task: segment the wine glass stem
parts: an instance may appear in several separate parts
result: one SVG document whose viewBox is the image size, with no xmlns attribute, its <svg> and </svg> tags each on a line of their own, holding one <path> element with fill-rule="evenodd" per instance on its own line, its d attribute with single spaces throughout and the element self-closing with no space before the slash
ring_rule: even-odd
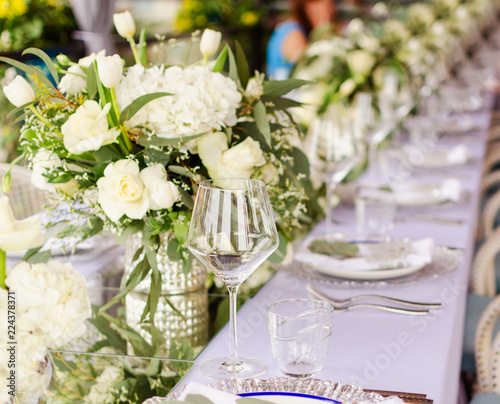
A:
<svg viewBox="0 0 500 404">
<path fill-rule="evenodd" d="M 369 163 L 370 179 L 374 184 L 378 184 L 379 180 L 378 175 L 378 146 L 375 142 L 371 142 L 369 146 Z"/>
<path fill-rule="evenodd" d="M 327 195 L 326 207 L 326 234 L 329 238 L 333 233 L 334 224 L 333 215 L 333 209 L 334 193 L 336 189 L 337 185 L 335 181 L 331 178 L 327 180 L 326 188 L 327 187 L 326 191 Z"/>
<path fill-rule="evenodd" d="M 228 286 L 230 308 L 229 329 L 229 351 L 228 360 L 225 364 L 232 365 L 238 365 L 240 362 L 237 351 L 237 326 L 236 322 L 237 304 L 237 296 L 238 286 Z"/>
</svg>

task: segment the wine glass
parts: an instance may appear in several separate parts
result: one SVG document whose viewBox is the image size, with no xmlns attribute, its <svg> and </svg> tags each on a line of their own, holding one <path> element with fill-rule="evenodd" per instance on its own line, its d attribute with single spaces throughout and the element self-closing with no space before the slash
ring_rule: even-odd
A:
<svg viewBox="0 0 500 404">
<path fill-rule="evenodd" d="M 356 139 L 354 135 L 352 120 L 348 115 L 337 112 L 323 115 L 314 120 L 311 124 L 307 137 L 305 148 L 306 154 L 309 160 L 312 171 L 313 169 L 312 178 L 318 173 L 323 173 L 325 181 L 326 191 L 326 231 L 327 235 L 332 235 L 333 217 L 333 212 L 332 208 L 334 193 L 339 183 L 341 183 L 360 161 L 360 156 Z"/>
<path fill-rule="evenodd" d="M 200 370 L 205 376 L 213 378 L 242 377 L 253 377 L 266 371 L 266 365 L 257 359 L 238 356 L 237 349 L 236 322 L 236 300 L 238 288 L 268 257 L 280 245 L 274 218 L 266 187 L 262 181 L 249 179 L 228 179 L 203 180 L 199 185 L 187 238 L 186 245 L 193 255 L 225 283 L 229 291 L 230 305 L 229 336 L 229 357 L 213 359 L 203 365 Z"/>
</svg>

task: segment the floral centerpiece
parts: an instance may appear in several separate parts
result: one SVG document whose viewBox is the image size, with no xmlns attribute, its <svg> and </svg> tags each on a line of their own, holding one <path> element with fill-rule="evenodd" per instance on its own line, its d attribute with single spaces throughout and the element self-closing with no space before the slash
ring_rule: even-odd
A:
<svg viewBox="0 0 500 404">
<path fill-rule="evenodd" d="M 151 276 L 151 293 L 143 317 L 152 319 L 158 302 L 161 277 L 156 260 L 156 253 L 162 244 L 168 244 L 167 252 L 171 260 L 182 264 L 188 272 L 193 258 L 184 246 L 198 181 L 207 178 L 225 177 L 258 178 L 264 180 L 268 187 L 281 237 L 280 249 L 272 259 L 279 260 L 285 256 L 288 242 L 314 222 L 319 213 L 310 186 L 307 159 L 301 150 L 301 135 L 286 109 L 299 104 L 282 96 L 304 83 L 300 80 L 265 81 L 263 74 L 257 73 L 251 77 L 245 58 L 238 45 L 235 55 L 227 45 L 215 60 L 207 62 L 219 48 L 221 34 L 214 31 L 206 30 L 200 42 L 200 61 L 192 65 L 180 66 L 150 65 L 146 58 L 145 43 L 134 42 L 135 25 L 130 13 L 115 14 L 116 31 L 130 41 L 136 64 L 124 69 L 120 55 L 91 54 L 75 63 L 61 55 L 55 65 L 40 49 L 25 50 L 38 56 L 47 64 L 55 85 L 37 69 L 7 58 L 0 58 L 25 72 L 27 79 L 19 75 L 3 92 L 16 107 L 13 113 L 24 120 L 20 143 L 22 156 L 33 170 L 33 181 L 36 186 L 52 191 L 55 200 L 62 208 L 55 210 L 48 226 L 58 226 L 58 236 L 63 239 L 69 235 L 83 240 L 105 230 L 112 232 L 120 243 L 139 231 L 143 242 L 135 257 L 143 257 L 130 275 L 120 293 L 105 309 L 123 297 L 147 276 Z M 3 182 L 8 188 L 8 173 Z M 68 223 L 68 211 L 74 218 Z"/>
<path fill-rule="evenodd" d="M 24 260 L 9 270 L 6 269 L 6 252 L 16 252 L 42 244 L 44 237 L 40 230 L 40 217 L 36 215 L 18 222 L 14 218 L 7 197 L 1 197 L 0 205 L 0 312 L 4 319 L 0 327 L 3 336 L 0 340 L 0 375 L 5 382 L 0 388 L 0 403 L 28 402 L 33 397 L 38 397 L 49 384 L 52 374 L 48 348 L 57 348 L 82 335 L 85 330 L 84 322 L 91 314 L 90 302 L 86 287 L 86 279 L 72 268 L 71 264 L 52 261 L 31 265 Z"/>
</svg>

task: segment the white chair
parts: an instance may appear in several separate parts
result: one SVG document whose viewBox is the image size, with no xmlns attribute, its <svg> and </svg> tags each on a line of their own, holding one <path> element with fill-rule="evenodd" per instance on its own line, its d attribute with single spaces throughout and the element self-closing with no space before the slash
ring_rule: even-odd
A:
<svg viewBox="0 0 500 404">
<path fill-rule="evenodd" d="M 500 315 L 500 296 L 496 296 L 488 305 L 481 315 L 478 324 L 475 337 L 475 350 L 477 377 L 476 393 L 473 397 L 471 404 L 485 404 L 500 403 L 500 332 L 494 332 L 497 320 Z"/>
<path fill-rule="evenodd" d="M 31 182 L 31 171 L 25 167 L 21 166 L 14 166 L 11 171 L 12 183 L 10 191 L 6 195 L 9 199 L 14 215 L 17 220 L 20 220 L 38 213 L 49 203 L 46 191 L 36 188 Z M 9 164 L 0 164 L 0 180 L 9 169 Z M 3 193 L 0 188 L 0 195 Z"/>
</svg>

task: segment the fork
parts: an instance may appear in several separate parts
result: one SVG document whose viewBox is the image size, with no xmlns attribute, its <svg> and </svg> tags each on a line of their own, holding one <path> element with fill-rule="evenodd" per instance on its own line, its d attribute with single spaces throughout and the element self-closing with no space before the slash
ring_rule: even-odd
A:
<svg viewBox="0 0 500 404">
<path fill-rule="evenodd" d="M 381 295 L 370 294 L 366 294 L 358 295 L 345 299 L 335 299 L 326 294 L 321 291 L 315 286 L 309 283 L 306 288 L 310 293 L 320 298 L 329 302 L 333 305 L 345 305 L 357 300 L 370 299 L 377 299 L 381 300 L 400 304 L 412 307 L 430 309 L 434 308 L 435 309 L 441 308 L 441 303 L 427 303 L 404 300 Z"/>
</svg>

